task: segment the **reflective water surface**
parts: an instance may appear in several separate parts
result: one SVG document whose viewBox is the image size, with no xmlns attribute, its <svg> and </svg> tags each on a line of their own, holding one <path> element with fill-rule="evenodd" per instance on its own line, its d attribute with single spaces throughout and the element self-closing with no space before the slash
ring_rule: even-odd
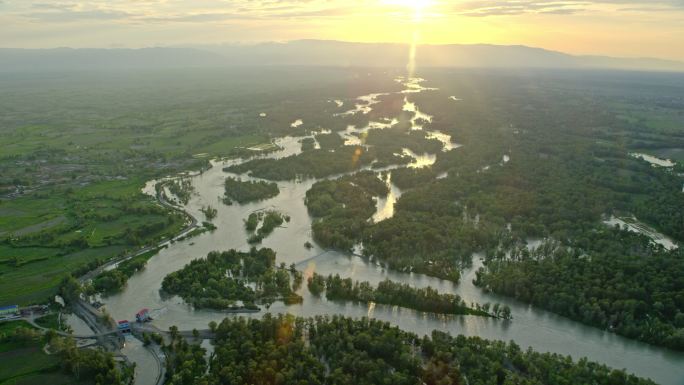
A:
<svg viewBox="0 0 684 385">
<path fill-rule="evenodd" d="M 308 276 L 314 272 L 325 275 L 333 274 L 376 283 L 387 278 L 419 287 L 431 286 L 442 292 L 458 294 L 467 302 L 497 302 L 510 306 L 513 316 L 512 322 L 472 316 L 447 316 L 430 314 L 392 306 L 378 305 L 373 306 L 334 302 L 312 296 L 304 284 L 298 293 L 304 297 L 303 303 L 289 306 L 277 302 L 258 313 L 241 315 L 247 317 L 260 317 L 266 312 L 278 313 L 285 312 L 300 316 L 339 314 L 352 317 L 368 316 L 383 320 L 420 335 L 427 334 L 434 330 L 500 340 L 513 340 L 525 348 L 529 346 L 537 350 L 570 355 L 576 359 L 583 357 L 618 368 L 626 368 L 629 372 L 652 379 L 664 385 L 684 385 L 684 354 L 655 347 L 587 326 L 502 296 L 482 292 L 470 282 L 481 262 L 476 254 L 471 268 L 463 272 L 462 281 L 458 284 L 422 275 L 389 271 L 380 265 L 368 262 L 357 256 L 322 249 L 313 242 L 311 234 L 311 220 L 304 204 L 304 196 L 315 180 L 279 182 L 280 194 L 272 199 L 250 204 L 226 206 L 220 202 L 227 174 L 221 169 L 240 160 L 214 161 L 212 169 L 190 178 L 196 192 L 184 209 L 200 220 L 204 219 L 201 208 L 209 204 L 218 209 L 218 216 L 213 220 L 218 230 L 171 244 L 149 260 L 146 269 L 132 277 L 124 291 L 104 300 L 107 311 L 116 319 L 131 319 L 138 310 L 145 307 L 152 309 L 153 324 L 163 329 L 176 324 L 182 330 L 206 328 L 209 321 L 219 321 L 225 317 L 234 315 L 215 311 L 195 310 L 176 297 L 162 299 L 159 292 L 163 278 L 196 258 L 204 258 L 209 251 L 232 249 L 249 250 L 243 220 L 253 211 L 265 208 L 276 208 L 291 218 L 290 222 L 275 230 L 261 245 L 277 251 L 277 262 L 293 263 Z M 394 200 L 402 193 L 387 180 L 391 188 L 391 195 L 377 202 L 378 211 L 373 219 L 378 221 L 392 216 Z M 275 141 L 281 150 L 266 156 L 281 157 L 300 152 L 299 138 L 287 137 Z M 359 100 L 356 109 L 362 111 L 378 97 L 374 94 Z M 434 163 L 434 154 L 412 155 L 422 165 Z M 144 191 L 152 193 L 154 183 L 150 181 Z M 417 82 L 407 89 L 413 92 L 421 85 Z M 303 246 L 308 241 L 315 245 L 310 250 Z"/>
</svg>

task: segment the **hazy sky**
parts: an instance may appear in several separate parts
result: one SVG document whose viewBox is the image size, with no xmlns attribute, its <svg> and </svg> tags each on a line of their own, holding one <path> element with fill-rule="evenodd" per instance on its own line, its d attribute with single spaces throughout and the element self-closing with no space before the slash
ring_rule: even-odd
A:
<svg viewBox="0 0 684 385">
<path fill-rule="evenodd" d="M 504 1 L 464 0 L 129 0 L 55 0 L 0 0 L 0 47 L 135 47 L 292 40 L 305 38 L 384 42 L 410 42 L 416 30 L 420 43 L 468 43 L 523 44 L 578 54 L 598 54 L 618 56 L 648 56 L 684 60 L 684 0 L 588 0 L 584 1 L 544 0 L 514 0 Z"/>
</svg>

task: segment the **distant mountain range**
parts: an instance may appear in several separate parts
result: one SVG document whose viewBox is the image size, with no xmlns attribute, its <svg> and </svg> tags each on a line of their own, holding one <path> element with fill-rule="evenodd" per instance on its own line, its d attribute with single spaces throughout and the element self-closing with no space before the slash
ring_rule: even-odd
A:
<svg viewBox="0 0 684 385">
<path fill-rule="evenodd" d="M 75 49 L 67 48 L 45 49 L 0 49 L 0 71 L 92 70 L 113 69 L 138 69 L 275 65 L 389 67 L 405 67 L 409 59 L 409 46 L 405 44 L 377 43 L 357 43 L 321 40 L 298 40 L 286 43 L 265 43 L 250 45 L 212 45 L 185 47 L 126 49 Z M 419 45 L 416 50 L 416 66 L 422 67 L 547 68 L 582 69 L 609 69 L 663 71 L 684 71 L 684 62 L 647 58 L 619 58 L 599 56 L 578 56 L 543 49 L 517 45 L 511 46 L 478 44 L 474 45 L 452 44 L 448 45 Z"/>
</svg>

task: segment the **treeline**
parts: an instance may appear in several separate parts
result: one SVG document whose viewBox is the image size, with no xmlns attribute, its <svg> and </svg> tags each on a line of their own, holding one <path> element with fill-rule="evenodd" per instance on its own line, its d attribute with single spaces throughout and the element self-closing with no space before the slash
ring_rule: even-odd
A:
<svg viewBox="0 0 684 385">
<path fill-rule="evenodd" d="M 477 304 L 474 308 L 467 305 L 458 295 L 448 294 L 441 294 L 431 287 L 423 288 L 414 288 L 407 284 L 397 283 L 387 279 L 379 283 L 376 289 L 368 282 L 354 281 L 350 278 L 343 279 L 338 275 L 329 275 L 327 278 L 315 273 L 307 281 L 310 292 L 315 295 L 320 295 L 324 290 L 327 299 L 334 300 L 352 301 L 365 303 L 372 302 L 381 304 L 394 305 L 425 312 L 444 314 L 489 316 L 507 319 L 513 318 L 509 307 L 496 304 L 492 307 L 488 304 L 483 305 Z"/>
<path fill-rule="evenodd" d="M 269 305 L 274 301 L 281 300 L 287 304 L 302 302 L 302 298 L 294 292 L 302 283 L 302 274 L 292 267 L 286 270 L 285 265 L 275 268 L 275 252 L 267 248 L 257 249 L 253 248 L 248 252 L 241 252 L 234 250 L 219 252 L 210 252 L 205 259 L 195 259 L 180 270 L 167 275 L 162 282 L 162 293 L 180 296 L 188 303 L 197 308 L 209 308 L 225 310 L 258 310 L 258 303 Z"/>
<path fill-rule="evenodd" d="M 374 172 L 364 171 L 349 176 L 345 176 L 334 180 L 325 180 L 317 182 L 306 193 L 305 203 L 310 214 L 316 218 L 312 226 L 314 239 L 323 246 L 346 250 L 350 250 L 368 225 L 368 220 L 376 210 L 374 197 L 388 194 L 389 189 L 386 184 L 380 180 Z"/>
<path fill-rule="evenodd" d="M 127 280 L 137 272 L 143 270 L 151 257 L 157 254 L 160 248 L 156 248 L 148 251 L 137 256 L 121 262 L 113 269 L 104 271 L 94 278 L 90 286 L 85 289 L 90 293 L 111 294 L 120 291 L 125 287 Z"/>
<path fill-rule="evenodd" d="M 226 168 L 226 172 L 243 173 L 250 171 L 252 176 L 272 180 L 293 180 L 299 178 L 320 178 L 331 175 L 354 171 L 365 165 L 370 164 L 373 159 L 361 146 L 344 146 L 333 151 L 318 149 L 309 150 L 297 155 L 290 156 L 279 159 L 255 159 Z"/>
<path fill-rule="evenodd" d="M 356 320 L 339 316 L 307 318 L 266 314 L 262 319 L 226 318 L 216 328 L 215 350 L 208 363 L 204 359 L 204 350 L 198 347 L 184 347 L 182 355 L 169 356 L 173 363 L 168 365 L 167 379 L 174 385 L 217 384 L 291 384 L 371 385 L 382 384 L 405 385 L 470 384 L 474 385 L 523 384 L 540 384 L 653 385 L 653 382 L 583 359 L 576 362 L 569 357 L 548 353 L 538 353 L 531 349 L 523 350 L 513 342 L 488 341 L 477 337 L 452 336 L 436 331 L 422 338 L 392 326 L 388 323 L 366 318 Z"/>
<path fill-rule="evenodd" d="M 268 199 L 277 196 L 280 192 L 277 183 L 261 181 L 242 181 L 241 179 L 232 177 L 227 177 L 225 181 L 225 194 L 223 200 L 224 204 L 231 205 L 234 200 L 240 204 L 241 204 Z"/>
<path fill-rule="evenodd" d="M 571 250 L 561 247 L 532 252 L 515 253 L 513 258 L 497 257 L 489 259 L 481 270 L 477 272 L 475 283 L 485 289 L 514 297 L 587 324 L 602 328 L 628 337 L 678 350 L 684 350 L 684 252 L 680 249 L 670 252 L 653 245 L 647 237 L 616 229 L 606 229 L 599 232 L 589 233 L 584 237 L 575 241 Z"/>
</svg>

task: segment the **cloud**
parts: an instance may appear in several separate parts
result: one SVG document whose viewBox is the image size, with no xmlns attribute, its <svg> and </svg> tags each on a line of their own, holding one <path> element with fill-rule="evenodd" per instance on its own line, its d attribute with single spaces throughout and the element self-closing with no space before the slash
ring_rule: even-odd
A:
<svg viewBox="0 0 684 385">
<path fill-rule="evenodd" d="M 22 18 L 36 21 L 61 23 L 87 21 L 111 21 L 137 23 L 204 23 L 260 19 L 307 19 L 349 16 L 364 10 L 364 6 L 377 0 L 205 0 L 201 2 L 185 2 L 174 0 L 113 0 L 105 2 L 91 0 L 87 1 L 64 0 L 57 2 L 36 2 L 16 7 L 14 14 Z"/>
<path fill-rule="evenodd" d="M 583 1 L 547 0 L 515 0 L 483 1 L 465 1 L 456 5 L 451 9 L 456 13 L 467 16 L 477 16 L 481 17 L 492 16 L 501 16 L 527 14 L 574 14 L 589 11 L 592 7 L 600 5 L 631 5 L 631 8 L 618 9 L 618 11 L 623 10 L 633 10 L 640 9 L 643 11 L 684 10 L 684 0 L 653 0 L 647 1 L 635 0 L 587 0 Z"/>
<path fill-rule="evenodd" d="M 88 10 L 84 11 L 76 10 L 68 10 L 70 11 L 58 12 L 33 12 L 23 15 L 27 18 L 43 22 L 65 22 L 89 20 L 125 20 L 130 18 L 131 14 L 122 11 L 102 10 Z"/>
<path fill-rule="evenodd" d="M 162 0 L 110 0 L 105 2 L 92 0 L 71 0 L 28 2 L 10 2 L 0 0 L 0 4 L 6 3 L 3 8 L 14 8 L 15 14 L 21 17 L 44 22 L 76 22 L 85 20 L 142 23 L 218 23 L 239 20 L 312 19 L 349 17 L 359 14 L 387 14 L 386 2 L 382 0 L 206 0 L 198 1 Z M 592 12 L 598 6 L 613 5 L 618 12 L 645 12 L 669 10 L 684 10 L 684 0 L 458 0 L 434 0 L 434 14 L 441 16 L 501 17 L 525 14 L 552 15 L 566 15 Z"/>
</svg>

